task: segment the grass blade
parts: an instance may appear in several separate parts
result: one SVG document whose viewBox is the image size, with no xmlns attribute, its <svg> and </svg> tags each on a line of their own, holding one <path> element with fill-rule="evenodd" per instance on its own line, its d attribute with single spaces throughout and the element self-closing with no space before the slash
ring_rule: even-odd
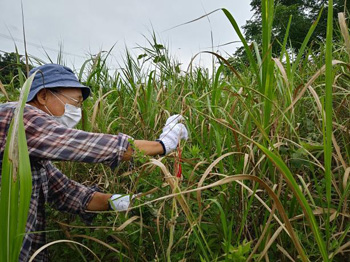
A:
<svg viewBox="0 0 350 262">
<path fill-rule="evenodd" d="M 309 224 L 313 232 L 320 252 L 324 260 L 324 261 L 328 261 L 328 257 L 326 247 L 323 239 L 319 230 L 319 227 L 317 223 L 311 208 L 306 199 L 303 193 L 300 189 L 298 185 L 291 172 L 282 159 L 272 152 L 263 146 L 259 144 L 257 145 L 275 165 L 280 171 L 283 175 L 298 201 L 303 210 L 305 215 L 309 222 Z"/>
<path fill-rule="evenodd" d="M 326 87 L 325 110 L 325 116 L 326 114 L 325 125 L 324 143 L 325 173 L 326 194 L 327 206 L 327 219 L 325 223 L 326 225 L 326 234 L 327 250 L 329 245 L 330 233 L 330 218 L 331 194 L 332 178 L 331 171 L 332 149 L 332 130 L 333 126 L 332 121 L 332 115 L 333 107 L 332 109 L 333 91 L 333 70 L 332 63 L 333 29 L 333 0 L 329 0 L 328 7 L 327 29 L 326 48 Z"/>
<path fill-rule="evenodd" d="M 2 175 L 0 206 L 1 221 L 0 228 L 0 241 L 1 261 L 18 261 L 18 259 L 23 240 L 29 207 L 31 196 L 32 183 L 31 170 L 23 120 L 23 113 L 28 94 L 35 75 L 34 73 L 25 83 L 22 88 L 20 97 L 12 119 L 8 133 L 2 164 Z"/>
</svg>

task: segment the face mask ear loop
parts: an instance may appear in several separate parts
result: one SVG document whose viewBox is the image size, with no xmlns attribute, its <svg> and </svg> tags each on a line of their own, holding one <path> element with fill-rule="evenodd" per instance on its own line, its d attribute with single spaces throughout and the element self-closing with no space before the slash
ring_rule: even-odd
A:
<svg viewBox="0 0 350 262">
<path fill-rule="evenodd" d="M 64 103 L 63 102 L 55 93 L 50 90 L 47 90 L 51 92 L 50 93 L 56 97 L 64 106 L 66 104 Z M 51 112 L 45 104 L 45 107 L 47 110 L 51 115 L 52 116 L 54 116 Z"/>
<path fill-rule="evenodd" d="M 63 104 L 64 105 L 66 105 L 55 93 L 50 90 L 49 91 Z"/>
<path fill-rule="evenodd" d="M 46 109 L 51 115 L 52 116 L 54 116 L 45 104 L 44 106 Z"/>
</svg>

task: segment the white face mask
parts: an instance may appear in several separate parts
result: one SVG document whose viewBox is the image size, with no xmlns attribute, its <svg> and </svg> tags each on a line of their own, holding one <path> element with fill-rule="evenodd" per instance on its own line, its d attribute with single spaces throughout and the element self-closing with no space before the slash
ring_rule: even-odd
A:
<svg viewBox="0 0 350 262">
<path fill-rule="evenodd" d="M 65 106 L 65 110 L 63 115 L 61 116 L 54 116 L 46 106 L 45 107 L 56 121 L 69 128 L 73 128 L 78 124 L 81 119 L 82 115 L 81 108 L 74 106 L 70 104 L 66 103 Z M 64 104 L 53 92 L 52 93 Z"/>
<path fill-rule="evenodd" d="M 80 108 L 69 104 L 65 104 L 65 111 L 63 115 L 61 116 L 53 116 L 55 119 L 57 121 L 65 126 L 69 128 L 73 128 L 78 124 L 81 119 L 82 115 L 81 109 Z"/>
</svg>

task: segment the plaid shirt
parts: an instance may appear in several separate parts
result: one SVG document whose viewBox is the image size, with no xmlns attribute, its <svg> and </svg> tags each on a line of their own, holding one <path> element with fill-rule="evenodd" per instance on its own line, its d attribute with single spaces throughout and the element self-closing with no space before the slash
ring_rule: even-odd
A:
<svg viewBox="0 0 350 262">
<path fill-rule="evenodd" d="M 32 193 L 29 212 L 26 227 L 26 234 L 23 243 L 20 256 L 20 261 L 27 261 L 33 253 L 45 243 L 45 220 L 45 211 L 44 204 L 47 202 L 57 209 L 63 211 L 75 214 L 79 214 L 85 221 L 91 219 L 91 214 L 84 212 L 95 191 L 69 179 L 52 164 L 50 160 L 59 161 L 74 161 L 92 163 L 103 163 L 108 165 L 112 168 L 116 167 L 120 161 L 129 144 L 128 140 L 130 137 L 123 134 L 114 135 L 93 133 L 86 132 L 79 130 L 67 128 L 61 125 L 50 116 L 37 108 L 27 104 L 24 110 L 24 122 L 29 153 L 30 157 L 32 177 Z M 15 107 L 18 103 L 13 102 L 0 105 L 0 175 L 2 164 L 3 154 L 10 122 L 12 118 Z M 36 261 L 47 261 L 47 256 L 45 252 L 42 252 L 36 257 Z"/>
</svg>

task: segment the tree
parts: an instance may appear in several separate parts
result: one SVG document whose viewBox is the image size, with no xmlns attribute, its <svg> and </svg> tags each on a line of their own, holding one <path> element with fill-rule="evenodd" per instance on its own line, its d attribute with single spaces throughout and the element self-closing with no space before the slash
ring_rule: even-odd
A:
<svg viewBox="0 0 350 262">
<path fill-rule="evenodd" d="M 275 56 L 279 56 L 281 49 L 281 44 L 284 40 L 289 20 L 292 17 L 291 25 L 288 37 L 288 49 L 296 53 L 298 52 L 313 22 L 316 21 L 323 7 L 324 8 L 317 26 L 309 42 L 309 46 L 317 52 L 326 38 L 327 18 L 328 9 L 326 4 L 329 1 L 323 0 L 275 0 L 274 17 L 272 35 L 272 51 Z M 251 5 L 253 13 L 252 19 L 247 21 L 243 28 L 247 42 L 256 42 L 260 47 L 262 40 L 262 31 L 261 0 L 251 0 Z M 232 56 L 228 58 L 229 63 L 238 71 L 242 71 L 246 69 L 249 63 L 244 47 L 239 47 Z M 334 25 L 337 26 L 338 17 L 338 13 L 350 10 L 350 0 L 334 0 Z M 333 38 L 335 42 L 340 40 L 341 34 L 335 33 Z M 232 74 L 226 66 L 224 73 L 228 76 Z M 346 8 L 343 7 L 346 2 Z"/>
<path fill-rule="evenodd" d="M 317 49 L 320 43 L 325 40 L 326 36 L 327 20 L 327 5 L 328 1 L 324 0 L 281 0 L 276 1 L 272 40 L 273 42 L 273 52 L 278 55 L 281 49 L 280 43 L 282 43 L 285 36 L 286 30 L 290 16 L 292 16 L 292 20 L 289 35 L 290 47 L 296 52 L 299 50 L 304 40 L 311 25 L 317 18 L 322 7 L 324 8 L 321 18 L 310 41 L 312 44 L 312 48 Z M 261 0 L 252 0 L 251 5 L 253 13 L 253 18 L 246 23 L 243 27 L 246 39 L 250 41 L 254 41 L 260 44 L 261 42 L 262 23 L 261 12 Z M 344 3 L 346 3 L 346 9 L 350 11 L 350 1 L 342 0 L 334 0 L 334 19 L 337 19 L 338 13 L 344 11 Z M 242 52 L 242 50 L 238 50 L 236 54 L 239 56 Z M 339 36 L 340 35 L 335 35 L 335 41 Z"/>
<path fill-rule="evenodd" d="M 0 54 L 0 79 L 3 84 L 10 84 L 13 80 L 13 85 L 18 88 L 20 87 L 20 83 L 18 79 L 14 77 L 18 75 L 18 68 L 20 68 L 23 74 L 26 75 L 26 66 L 24 62 L 23 61 L 23 56 L 19 56 L 19 64 L 17 61 L 17 57 L 18 55 L 16 53 L 12 52 L 13 53 L 8 53 Z M 32 68 L 30 65 L 30 69 Z"/>
</svg>

